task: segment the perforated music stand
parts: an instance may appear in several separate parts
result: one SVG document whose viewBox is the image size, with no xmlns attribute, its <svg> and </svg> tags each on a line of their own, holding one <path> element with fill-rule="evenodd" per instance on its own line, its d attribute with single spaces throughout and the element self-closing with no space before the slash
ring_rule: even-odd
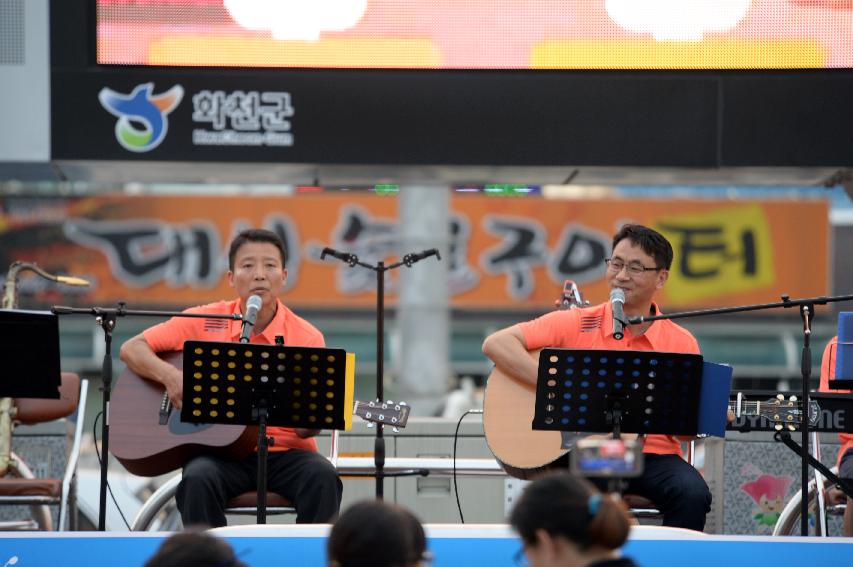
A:
<svg viewBox="0 0 853 567">
<path fill-rule="evenodd" d="M 612 432 L 615 439 L 623 432 L 643 434 L 659 434 L 692 436 L 699 433 L 698 421 L 702 383 L 703 359 L 701 355 L 636 351 L 544 349 L 540 355 L 533 429 L 603 433 Z"/>
<path fill-rule="evenodd" d="M 0 377 L 0 397 L 8 397 L 54 399 L 60 399 L 59 388 L 61 381 L 58 317 L 53 313 L 45 311 L 11 310 L 0 310 L 0 358 L 3 362 L 3 371 Z"/>
<path fill-rule="evenodd" d="M 266 431 L 267 425 L 296 428 L 349 430 L 352 419 L 355 356 L 340 349 L 203 341 L 185 341 L 184 346 L 183 371 L 184 392 L 181 421 L 200 423 L 220 423 L 259 426 L 258 457 L 258 524 L 264 524 L 266 519 L 266 470 L 268 441 Z"/>
</svg>

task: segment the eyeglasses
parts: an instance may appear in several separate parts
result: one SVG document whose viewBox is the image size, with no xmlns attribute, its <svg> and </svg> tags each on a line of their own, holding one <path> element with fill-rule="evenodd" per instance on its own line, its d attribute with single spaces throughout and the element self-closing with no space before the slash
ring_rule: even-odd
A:
<svg viewBox="0 0 853 567">
<path fill-rule="evenodd" d="M 525 554 L 525 548 L 521 546 L 515 553 L 513 557 L 514 563 L 519 567 L 528 567 L 529 565 L 527 558 Z"/>
<path fill-rule="evenodd" d="M 663 267 L 646 267 L 638 262 L 633 262 L 626 264 L 620 259 L 607 258 L 605 261 L 610 271 L 618 274 L 624 268 L 626 269 L 628 274 L 634 276 L 641 275 L 648 271 L 658 271 L 664 269 Z"/>
</svg>

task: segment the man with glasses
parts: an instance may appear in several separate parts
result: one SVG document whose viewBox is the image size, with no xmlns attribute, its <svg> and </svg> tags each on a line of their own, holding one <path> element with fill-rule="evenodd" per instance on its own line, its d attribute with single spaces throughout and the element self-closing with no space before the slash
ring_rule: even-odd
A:
<svg viewBox="0 0 853 567">
<path fill-rule="evenodd" d="M 608 302 L 591 307 L 552 312 L 533 320 L 508 327 L 486 337 L 482 350 L 504 374 L 535 387 L 537 377 L 538 363 L 527 352 L 545 348 L 557 348 L 649 351 L 699 354 L 699 345 L 690 332 L 669 320 L 662 320 L 626 325 L 623 340 L 614 339 L 612 304 Z M 642 475 L 627 482 L 627 492 L 644 496 L 653 502 L 663 515 L 663 525 L 698 530 L 704 530 L 706 513 L 710 510 L 711 494 L 699 471 L 682 459 L 680 440 L 672 436 L 648 435 L 643 439 L 645 462 Z M 665 237 L 653 229 L 637 224 L 627 224 L 614 236 L 611 257 L 607 259 L 606 281 L 611 290 L 620 289 L 625 293 L 624 317 L 658 315 L 659 311 L 653 300 L 655 295 L 666 283 L 673 258 L 673 248 Z"/>
</svg>

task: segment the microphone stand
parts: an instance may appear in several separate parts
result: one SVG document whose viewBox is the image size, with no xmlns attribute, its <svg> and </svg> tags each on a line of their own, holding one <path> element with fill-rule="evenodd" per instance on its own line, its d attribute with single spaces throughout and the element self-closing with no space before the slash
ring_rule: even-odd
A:
<svg viewBox="0 0 853 567">
<path fill-rule="evenodd" d="M 377 316 L 376 323 L 377 333 L 376 392 L 376 399 L 381 405 L 384 397 L 383 381 L 384 369 L 384 280 L 385 272 L 392 270 L 404 265 L 410 268 L 413 264 L 435 254 L 437 260 L 441 260 L 439 251 L 434 248 L 404 255 L 401 261 L 386 265 L 384 261 L 380 261 L 373 265 L 360 261 L 356 255 L 338 251 L 327 247 L 322 250 L 320 257 L 321 261 L 328 254 L 345 263 L 350 267 L 360 266 L 375 271 L 377 278 Z M 374 458 L 376 486 L 375 491 L 377 500 L 382 500 L 384 496 L 384 478 L 395 476 L 420 475 L 422 471 L 403 471 L 399 473 L 385 473 L 384 468 L 386 451 L 382 423 L 377 422 L 374 452 Z"/>
<path fill-rule="evenodd" d="M 57 315 L 70 315 L 79 314 L 95 316 L 95 320 L 104 331 L 105 349 L 101 372 L 103 384 L 102 389 L 103 394 L 101 431 L 102 441 L 100 468 L 100 484 L 98 530 L 105 531 L 106 509 L 107 476 L 109 457 L 109 408 L 113 370 L 112 357 L 112 334 L 115 328 L 117 318 L 127 316 L 186 317 L 229 319 L 238 320 L 243 318 L 238 314 L 224 314 L 220 315 L 162 311 L 132 310 L 125 309 L 126 302 L 118 302 L 118 308 L 93 307 L 89 308 L 76 308 L 64 306 L 52 306 L 51 311 Z"/>
<path fill-rule="evenodd" d="M 803 322 L 803 345 L 801 359 L 802 391 L 801 406 L 801 456 L 801 536 L 808 536 L 808 495 L 809 439 L 809 383 L 811 375 L 811 351 L 810 347 L 811 323 L 815 312 L 814 305 L 824 305 L 828 303 L 848 301 L 853 300 L 853 295 L 837 296 L 823 296 L 791 300 L 788 295 L 781 295 L 781 302 L 714 309 L 700 310 L 653 316 L 636 316 L 628 318 L 629 325 L 658 320 L 686 318 L 771 309 L 799 307 L 800 315 Z"/>
</svg>

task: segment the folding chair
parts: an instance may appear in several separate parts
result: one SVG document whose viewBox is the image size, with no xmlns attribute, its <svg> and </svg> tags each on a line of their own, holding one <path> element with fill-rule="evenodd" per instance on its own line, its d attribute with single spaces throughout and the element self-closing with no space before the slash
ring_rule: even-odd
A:
<svg viewBox="0 0 853 567">
<path fill-rule="evenodd" d="M 11 475 L 0 479 L 0 505 L 28 505 L 32 507 L 32 518 L 18 521 L 0 522 L 0 530 L 25 530 L 30 529 L 53 530 L 52 516 L 48 506 L 59 505 L 58 530 L 69 529 L 73 530 L 77 528 L 76 499 L 76 477 L 88 385 L 88 380 L 81 380 L 76 373 L 64 372 L 61 375 L 60 400 L 46 399 L 14 398 L 5 406 L 14 424 L 30 425 L 51 421 L 69 416 L 76 410 L 77 415 L 73 441 L 62 478 L 36 478 L 28 464 L 12 452 L 9 470 Z"/>
</svg>

